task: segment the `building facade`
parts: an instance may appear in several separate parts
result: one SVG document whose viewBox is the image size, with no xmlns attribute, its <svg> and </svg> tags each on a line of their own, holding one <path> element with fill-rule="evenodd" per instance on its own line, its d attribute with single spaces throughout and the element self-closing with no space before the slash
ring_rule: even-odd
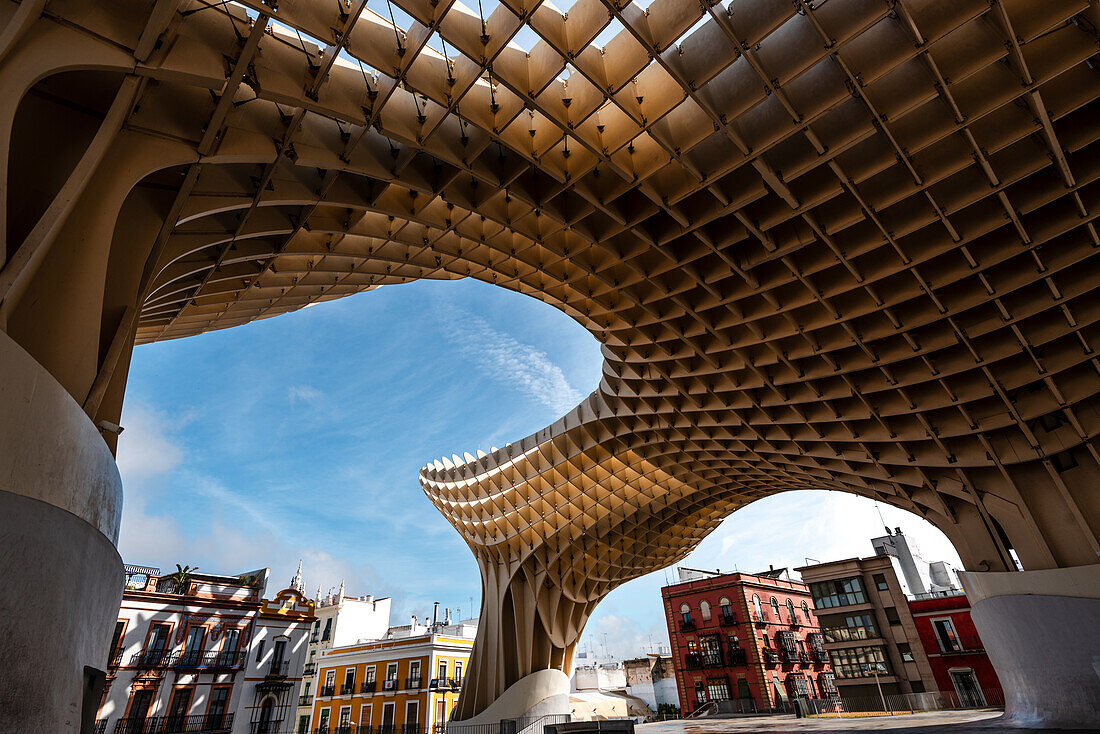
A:
<svg viewBox="0 0 1100 734">
<path fill-rule="evenodd" d="M 725 574 L 680 569 L 681 582 L 661 589 L 672 648 L 681 711 L 685 716 L 705 705 L 718 702 L 719 710 L 744 711 L 787 710 L 793 697 L 833 698 L 836 693 L 831 669 L 808 589 L 804 584 L 780 578 L 783 569 L 760 574 L 735 573 Z"/>
<path fill-rule="evenodd" d="M 296 731 L 308 730 L 312 719 L 314 698 L 322 681 L 319 677 L 319 658 L 328 650 L 384 637 L 389 629 L 391 602 L 389 597 L 376 598 L 372 595 L 356 596 L 345 595 L 344 585 L 342 581 L 339 590 L 323 595 L 318 587 L 315 599 L 315 619 L 307 650 L 307 659 L 303 673 L 303 679 L 297 693 Z M 295 581 L 301 585 L 301 563 Z"/>
<path fill-rule="evenodd" d="M 198 573 L 162 574 L 158 568 L 126 566 L 126 586 L 111 641 L 107 680 L 96 722 L 96 731 L 120 734 L 277 734 L 288 731 L 293 710 L 292 690 L 300 681 L 313 614 L 313 602 L 291 587 L 265 599 L 268 569 L 232 576 Z"/>
<path fill-rule="evenodd" d="M 381 639 L 334 648 L 321 654 L 318 664 L 320 686 L 316 691 L 311 718 L 313 731 L 320 734 L 358 730 L 415 734 L 441 727 L 449 720 L 461 690 L 477 628 L 477 620 L 467 620 L 454 624 L 416 624 L 391 628 Z M 310 726 L 299 724 L 298 734 L 304 734 Z"/>
<path fill-rule="evenodd" d="M 626 693 L 644 701 L 654 713 L 659 713 L 663 705 L 680 708 L 679 696 L 676 684 L 676 673 L 671 656 L 656 654 L 650 654 L 645 657 L 623 661 L 623 665 L 626 681 Z"/>
<path fill-rule="evenodd" d="M 985 648 L 971 619 L 969 601 L 962 591 L 951 593 L 929 594 L 909 600 L 908 605 L 914 619 L 921 646 L 928 660 L 939 691 L 958 702 L 962 706 L 1001 705 L 1004 701 L 1000 681 L 986 653 Z"/>
<path fill-rule="evenodd" d="M 811 593 L 840 694 L 847 697 L 877 697 L 879 684 L 884 694 L 920 693 L 937 689 L 927 657 L 919 643 L 914 619 L 910 612 L 904 588 L 895 570 L 895 557 L 888 555 L 878 555 L 871 558 L 842 560 L 797 568 Z"/>
</svg>

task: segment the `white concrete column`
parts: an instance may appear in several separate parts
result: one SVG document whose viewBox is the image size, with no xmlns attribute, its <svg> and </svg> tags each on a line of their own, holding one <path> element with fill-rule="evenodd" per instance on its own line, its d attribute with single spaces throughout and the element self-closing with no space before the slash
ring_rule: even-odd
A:
<svg viewBox="0 0 1100 734">
<path fill-rule="evenodd" d="M 1100 563 L 1077 567 L 1017 572 L 964 572 L 959 574 L 972 607 L 971 616 L 1002 685 L 1006 701 L 1005 724 L 1033 728 L 1100 729 Z"/>
<path fill-rule="evenodd" d="M 0 532 L 4 557 L 0 569 L 0 669 L 5 671 L 0 689 L 0 732 L 48 731 L 67 734 L 79 731 L 83 709 L 94 715 L 101 691 L 88 689 L 87 682 L 106 667 L 110 637 L 123 589 L 122 562 L 115 548 L 121 511 L 121 484 L 113 456 L 86 414 L 60 384 L 4 332 L 0 332 Z"/>
</svg>

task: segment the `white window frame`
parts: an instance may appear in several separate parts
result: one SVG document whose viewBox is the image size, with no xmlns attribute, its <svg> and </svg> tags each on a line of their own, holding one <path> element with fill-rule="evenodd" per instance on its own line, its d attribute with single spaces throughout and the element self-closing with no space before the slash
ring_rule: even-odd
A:
<svg viewBox="0 0 1100 734">
<path fill-rule="evenodd" d="M 930 624 L 940 652 L 956 652 L 962 648 L 962 646 L 958 631 L 954 624 L 953 618 L 949 616 L 944 616 L 940 617 L 935 617 L 930 619 Z M 936 622 L 946 622 L 954 636 L 955 642 L 957 649 L 949 650 L 945 648 L 944 643 L 936 627 Z"/>
<path fill-rule="evenodd" d="M 462 681 L 463 669 L 463 661 L 455 659 L 454 664 L 454 680 L 459 683 Z"/>
<path fill-rule="evenodd" d="M 352 705 L 346 705 L 340 707 L 338 715 L 338 721 L 337 726 L 344 726 L 352 724 L 351 717 Z M 346 721 L 345 718 L 345 713 L 346 715 Z"/>
<path fill-rule="evenodd" d="M 419 706 L 420 702 L 419 699 L 414 699 L 405 701 L 405 707 L 403 727 L 407 727 L 410 723 L 409 718 L 409 713 L 410 707 L 415 707 L 416 714 L 414 723 L 419 724 Z"/>
<path fill-rule="evenodd" d="M 376 682 L 376 665 L 370 665 L 365 668 L 364 681 L 365 683 Z"/>
<path fill-rule="evenodd" d="M 398 662 L 387 663 L 386 676 L 386 681 L 392 680 L 396 681 L 398 678 Z"/>
<path fill-rule="evenodd" d="M 437 678 L 440 680 L 446 680 L 447 676 L 447 672 L 449 668 L 448 664 L 448 660 L 444 658 L 437 659 L 436 670 Z M 440 667 L 442 667 L 443 675 L 439 677 Z"/>
<path fill-rule="evenodd" d="M 360 720 L 357 725 L 361 727 L 366 726 L 371 726 L 372 714 L 373 713 L 372 709 L 373 705 L 371 702 L 366 704 L 362 704 L 360 708 Z"/>
<path fill-rule="evenodd" d="M 700 603 L 700 614 L 701 620 L 706 621 L 711 620 L 711 610 L 709 602 L 703 599 Z"/>
</svg>

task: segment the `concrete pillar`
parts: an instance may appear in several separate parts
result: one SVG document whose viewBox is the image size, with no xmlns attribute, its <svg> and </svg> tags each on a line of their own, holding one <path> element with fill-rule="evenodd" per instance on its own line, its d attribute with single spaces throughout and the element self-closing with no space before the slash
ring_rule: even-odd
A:
<svg viewBox="0 0 1100 734">
<path fill-rule="evenodd" d="M 1077 567 L 1019 572 L 962 572 L 960 577 L 972 606 L 971 616 L 1001 682 L 1006 700 L 1005 724 L 1031 728 L 1100 729 L 1100 606 L 1100 563 Z"/>
<path fill-rule="evenodd" d="M 122 595 L 122 562 L 115 548 L 122 503 L 121 483 L 111 452 L 92 423 L 66 390 L 39 364 L 7 335 L 0 331 L 0 535 L 4 540 L 4 560 L 0 567 L 0 668 L 6 672 L 0 691 L 0 732 L 46 731 L 66 734 L 79 732 L 82 716 L 93 716 L 102 690 L 99 677 L 106 668 L 111 631 Z"/>
</svg>

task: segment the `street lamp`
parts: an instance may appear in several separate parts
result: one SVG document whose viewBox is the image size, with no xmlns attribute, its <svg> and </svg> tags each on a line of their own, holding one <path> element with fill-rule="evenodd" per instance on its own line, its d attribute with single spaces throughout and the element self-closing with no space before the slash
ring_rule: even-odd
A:
<svg viewBox="0 0 1100 734">
<path fill-rule="evenodd" d="M 876 686 L 883 706 L 883 710 L 892 716 L 892 712 L 887 705 L 881 686 L 879 678 L 879 672 L 886 672 L 884 666 L 880 663 L 873 664 L 875 665 L 867 664 L 863 666 L 864 670 L 872 672 L 874 675 Z"/>
</svg>

